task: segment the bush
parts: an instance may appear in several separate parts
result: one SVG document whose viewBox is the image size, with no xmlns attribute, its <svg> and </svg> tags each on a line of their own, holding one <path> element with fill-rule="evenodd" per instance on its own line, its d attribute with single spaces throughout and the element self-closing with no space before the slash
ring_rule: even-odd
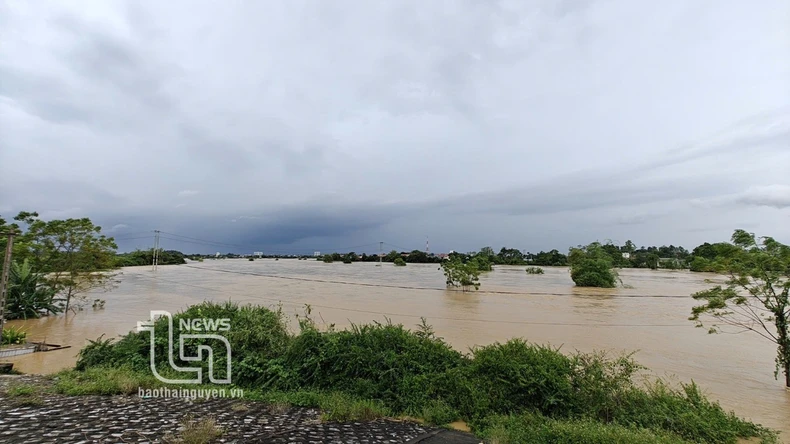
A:
<svg viewBox="0 0 790 444">
<path fill-rule="evenodd" d="M 323 258 L 323 262 L 326 263 L 333 263 L 333 257 L 330 255 L 324 255 Z"/>
<path fill-rule="evenodd" d="M 539 267 L 532 266 L 526 268 L 526 273 L 529 274 L 544 274 L 544 270 L 543 269 Z"/>
<path fill-rule="evenodd" d="M 2 332 L 2 336 L 0 339 L 0 345 L 18 345 L 26 343 L 26 332 L 12 326 L 5 326 Z"/>
<path fill-rule="evenodd" d="M 233 362 L 231 379 L 237 383 L 251 383 L 264 378 L 269 370 L 268 365 L 269 360 L 282 355 L 287 347 L 289 336 L 281 311 L 273 311 L 263 307 L 241 306 L 229 302 L 225 303 L 205 302 L 189 307 L 186 311 L 173 315 L 173 324 L 176 329 L 181 319 L 222 319 L 226 318 L 230 320 L 230 330 L 215 333 L 225 336 L 231 345 Z M 90 367 L 127 365 L 134 369 L 150 372 L 150 332 L 135 332 L 128 334 L 115 344 L 112 339 L 93 341 L 79 353 L 76 369 L 83 370 Z M 166 318 L 161 318 L 154 324 L 155 338 L 155 358 L 158 369 L 168 369 L 168 322 Z M 187 356 L 197 356 L 197 346 L 208 345 L 224 353 L 214 352 L 214 369 L 217 377 L 226 377 L 222 372 L 226 367 L 223 343 L 209 339 L 190 339 L 186 342 L 185 352 Z M 194 362 L 186 362 L 176 359 L 176 365 L 187 367 L 194 366 Z M 179 356 L 177 340 L 172 344 L 174 356 Z M 207 361 L 202 361 L 205 375 L 208 371 Z"/>
<path fill-rule="evenodd" d="M 435 338 L 430 331 L 424 331 L 420 334 L 408 331 L 401 325 L 377 324 L 357 326 L 345 331 L 320 332 L 308 326 L 291 343 L 282 358 L 275 360 L 279 371 L 271 380 L 265 382 L 262 388 L 285 390 L 304 388 L 323 390 L 341 390 L 359 398 L 379 400 L 395 412 L 418 411 L 426 400 L 426 385 L 434 375 L 459 366 L 464 359 L 461 354 L 439 339 Z"/>
<path fill-rule="evenodd" d="M 393 262 L 394 265 L 397 266 L 406 266 L 406 264 L 405 260 L 401 257 L 397 257 Z"/>
<path fill-rule="evenodd" d="M 461 354 L 435 335 L 424 321 L 416 332 L 390 323 L 355 326 L 345 331 L 319 331 L 310 319 L 300 319 L 301 332 L 296 336 L 288 335 L 280 312 L 258 307 L 240 307 L 230 304 L 205 303 L 192 307 L 174 318 L 230 318 L 232 331 L 224 333 L 233 347 L 233 380 L 236 385 L 252 390 L 252 396 L 284 406 L 320 407 L 326 420 L 364 420 L 398 413 L 422 417 L 432 424 L 443 424 L 459 419 L 469 422 L 476 431 L 500 442 L 601 442 L 672 443 L 677 442 L 732 443 L 736 438 L 761 437 L 771 442 L 775 434 L 759 426 L 741 419 L 705 398 L 693 383 L 676 389 L 659 382 L 644 388 L 633 383 L 633 376 L 642 369 L 629 355 L 611 359 L 602 353 L 566 355 L 553 348 L 516 339 L 474 349 L 470 355 Z M 150 374 L 148 333 L 131 333 L 117 342 L 99 339 L 81 351 L 76 371 L 62 373 L 56 387 L 64 394 L 116 394 L 161 384 Z M 167 368 L 167 332 L 156 324 L 155 343 L 158 368 Z"/>
<path fill-rule="evenodd" d="M 10 269 L 5 315 L 6 320 L 19 319 L 37 318 L 44 314 L 51 313 L 55 314 L 62 311 L 55 298 L 57 290 L 46 283 L 44 275 L 34 270 L 26 258 L 22 263 L 12 262 Z"/>
</svg>

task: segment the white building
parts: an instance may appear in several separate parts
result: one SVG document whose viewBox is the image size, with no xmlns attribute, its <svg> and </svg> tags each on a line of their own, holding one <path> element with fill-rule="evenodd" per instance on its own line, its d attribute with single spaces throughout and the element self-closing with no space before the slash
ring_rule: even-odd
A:
<svg viewBox="0 0 790 444">
<path fill-rule="evenodd" d="M 320 251 L 315 251 L 313 254 L 314 257 L 320 257 L 321 255 Z"/>
</svg>

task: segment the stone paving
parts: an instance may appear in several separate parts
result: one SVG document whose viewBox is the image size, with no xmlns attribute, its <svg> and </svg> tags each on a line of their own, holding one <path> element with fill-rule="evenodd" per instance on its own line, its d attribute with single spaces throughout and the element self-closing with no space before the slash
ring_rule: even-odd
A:
<svg viewBox="0 0 790 444">
<path fill-rule="evenodd" d="M 214 442 L 235 443 L 250 442 L 273 443 L 327 443 L 350 444 L 419 442 L 419 437 L 438 430 L 415 423 L 390 420 L 344 423 L 322 423 L 317 409 L 278 407 L 263 403 L 221 398 L 206 400 L 188 400 L 181 398 L 142 398 L 135 396 L 83 396 L 73 397 L 49 394 L 37 394 L 29 396 L 7 396 L 6 391 L 9 386 L 20 384 L 46 385 L 49 381 L 28 376 L 0 378 L 0 443 L 144 443 L 169 442 L 178 437 L 180 428 L 189 414 L 195 420 L 212 417 L 224 433 Z"/>
</svg>

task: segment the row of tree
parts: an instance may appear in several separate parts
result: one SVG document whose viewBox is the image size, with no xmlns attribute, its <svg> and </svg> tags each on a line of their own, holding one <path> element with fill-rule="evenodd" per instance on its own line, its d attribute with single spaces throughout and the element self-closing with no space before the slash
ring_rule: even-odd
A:
<svg viewBox="0 0 790 444">
<path fill-rule="evenodd" d="M 88 293 L 98 290 L 109 290 L 116 285 L 117 267 L 153 264 L 153 250 L 140 250 L 123 254 L 116 254 L 117 246 L 113 238 L 103 234 L 100 226 L 95 225 L 87 218 L 44 221 L 36 212 L 21 212 L 10 222 L 0 217 L 0 232 L 15 232 L 6 302 L 5 319 L 34 318 L 47 314 L 55 314 L 84 306 L 88 301 Z M 171 250 L 158 252 L 158 263 L 163 265 L 185 263 L 184 254 Z M 0 241 L 0 251 L 5 251 L 8 237 L 1 236 Z M 5 257 L 0 254 L 0 268 Z"/>
</svg>

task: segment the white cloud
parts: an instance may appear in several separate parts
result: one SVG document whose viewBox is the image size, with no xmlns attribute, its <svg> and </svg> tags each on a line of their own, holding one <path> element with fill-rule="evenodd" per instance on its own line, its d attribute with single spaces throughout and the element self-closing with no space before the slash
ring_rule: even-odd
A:
<svg viewBox="0 0 790 444">
<path fill-rule="evenodd" d="M 193 196 L 199 194 L 199 191 L 195 190 L 183 190 L 178 192 L 178 196 L 181 197 L 186 197 Z"/>
<path fill-rule="evenodd" d="M 775 184 L 773 185 L 752 187 L 737 198 L 738 203 L 749 205 L 771 207 L 779 209 L 790 208 L 790 186 L 786 185 Z"/>
<path fill-rule="evenodd" d="M 120 231 L 125 229 L 130 228 L 129 225 L 125 224 L 115 224 L 117 225 L 113 225 L 110 229 L 109 232 L 113 232 Z"/>
</svg>

